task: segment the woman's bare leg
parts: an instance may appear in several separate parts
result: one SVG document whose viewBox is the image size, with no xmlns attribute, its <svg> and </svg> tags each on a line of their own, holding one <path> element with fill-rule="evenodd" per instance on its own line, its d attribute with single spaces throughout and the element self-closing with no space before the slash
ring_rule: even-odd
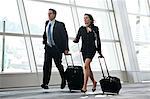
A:
<svg viewBox="0 0 150 99">
<path fill-rule="evenodd" d="M 90 78 L 92 81 L 93 83 L 95 80 L 93 74 L 93 73 L 90 66 L 89 65 L 90 73 Z"/>
<path fill-rule="evenodd" d="M 87 58 L 86 58 L 84 66 L 84 83 L 82 89 L 82 90 L 86 91 L 87 89 L 88 76 L 89 78 L 90 76 L 90 67 L 91 59 Z"/>
<path fill-rule="evenodd" d="M 95 91 L 96 89 L 96 85 L 97 83 L 95 79 L 94 78 L 93 73 L 90 66 L 89 65 L 90 73 L 90 78 L 92 81 L 93 82 L 93 86 L 92 91 Z"/>
</svg>

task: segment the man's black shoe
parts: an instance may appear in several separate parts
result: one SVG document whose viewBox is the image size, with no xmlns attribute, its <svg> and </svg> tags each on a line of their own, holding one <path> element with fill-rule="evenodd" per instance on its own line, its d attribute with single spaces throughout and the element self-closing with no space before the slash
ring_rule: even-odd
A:
<svg viewBox="0 0 150 99">
<path fill-rule="evenodd" d="M 62 80 L 61 87 L 61 89 L 64 89 L 66 85 L 66 80 Z"/>
<path fill-rule="evenodd" d="M 48 85 L 42 84 L 41 87 L 45 89 L 49 89 Z"/>
</svg>

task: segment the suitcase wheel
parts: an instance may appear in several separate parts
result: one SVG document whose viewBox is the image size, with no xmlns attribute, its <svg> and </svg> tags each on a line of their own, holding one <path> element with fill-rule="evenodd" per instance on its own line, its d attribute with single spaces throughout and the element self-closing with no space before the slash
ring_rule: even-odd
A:
<svg viewBox="0 0 150 99">
<path fill-rule="evenodd" d="M 72 93 L 71 89 L 68 90 Z"/>
<path fill-rule="evenodd" d="M 104 92 L 101 94 L 104 95 Z"/>
</svg>

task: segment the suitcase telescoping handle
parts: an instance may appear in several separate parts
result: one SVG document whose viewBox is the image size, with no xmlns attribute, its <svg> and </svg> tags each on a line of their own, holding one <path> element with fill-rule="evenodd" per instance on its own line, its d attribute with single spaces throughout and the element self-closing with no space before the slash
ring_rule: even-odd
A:
<svg viewBox="0 0 150 99">
<path fill-rule="evenodd" d="M 70 56 L 71 57 L 72 65 L 73 67 L 74 65 L 72 55 L 71 53 L 67 53 L 69 54 L 65 54 L 65 58 L 67 66 L 69 66 L 67 59 L 66 55 L 67 56 Z"/>
<path fill-rule="evenodd" d="M 110 76 L 109 73 L 108 69 L 105 58 L 103 57 L 98 56 L 99 61 L 102 72 L 104 78 L 105 78 L 104 71 L 102 67 L 102 65 L 100 59 L 101 58 L 105 59 L 104 60 L 105 65 L 108 76 L 109 77 Z"/>
</svg>

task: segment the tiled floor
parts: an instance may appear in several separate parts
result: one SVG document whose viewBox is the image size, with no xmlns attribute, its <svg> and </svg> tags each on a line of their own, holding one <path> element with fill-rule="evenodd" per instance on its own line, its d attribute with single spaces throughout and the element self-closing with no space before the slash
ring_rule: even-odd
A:
<svg viewBox="0 0 150 99">
<path fill-rule="evenodd" d="M 70 91 L 69 92 L 67 85 L 65 89 L 60 89 L 59 86 L 50 86 L 50 89 L 46 90 L 39 88 L 41 87 L 34 87 L 30 88 L 32 87 L 22 89 L 4 90 L 0 89 L 0 99 L 150 99 L 150 83 L 144 83 L 142 84 L 126 84 L 122 86 L 124 87 L 120 90 L 120 94 L 118 95 L 102 95 L 102 92 L 100 86 L 97 86 L 97 88 L 96 92 L 93 93 L 91 90 L 91 86 L 88 86 L 88 90 L 85 94 L 80 92 L 81 91 L 73 91 L 71 94 Z"/>
</svg>

